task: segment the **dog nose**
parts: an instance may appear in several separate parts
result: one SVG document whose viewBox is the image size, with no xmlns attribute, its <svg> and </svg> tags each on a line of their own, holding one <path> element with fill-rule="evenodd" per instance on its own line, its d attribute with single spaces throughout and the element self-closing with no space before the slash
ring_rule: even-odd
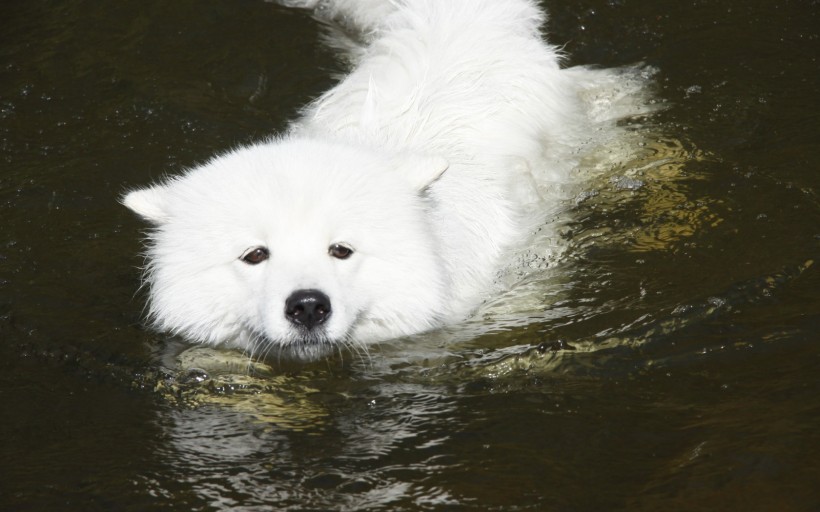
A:
<svg viewBox="0 0 820 512">
<path fill-rule="evenodd" d="M 292 293 L 287 299 L 285 305 L 285 316 L 292 324 L 310 329 L 317 325 L 322 324 L 331 315 L 331 305 L 329 297 L 318 290 L 309 289 L 305 290 L 298 290 Z"/>
</svg>

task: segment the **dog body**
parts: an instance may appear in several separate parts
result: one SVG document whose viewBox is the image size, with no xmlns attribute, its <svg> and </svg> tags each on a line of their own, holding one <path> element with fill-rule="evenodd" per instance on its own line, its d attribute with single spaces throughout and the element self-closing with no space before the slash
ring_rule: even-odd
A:
<svg viewBox="0 0 820 512">
<path fill-rule="evenodd" d="M 371 342 L 416 333 L 465 318 L 486 295 L 505 250 L 523 239 L 531 227 L 524 213 L 533 206 L 532 173 L 560 182 L 562 175 L 549 175 L 545 156 L 556 146 L 568 144 L 589 127 L 588 113 L 581 99 L 583 71 L 560 69 L 558 52 L 541 39 L 544 13 L 530 0 L 333 0 L 324 2 L 295 2 L 357 32 L 359 39 L 342 41 L 353 70 L 334 87 L 308 107 L 286 135 L 227 153 L 166 182 L 126 194 L 123 203 L 153 224 L 148 243 L 146 280 L 150 288 L 150 315 L 157 327 L 202 343 L 233 345 L 258 356 L 272 351 L 305 359 L 315 358 L 344 345 L 365 347 Z"/>
</svg>

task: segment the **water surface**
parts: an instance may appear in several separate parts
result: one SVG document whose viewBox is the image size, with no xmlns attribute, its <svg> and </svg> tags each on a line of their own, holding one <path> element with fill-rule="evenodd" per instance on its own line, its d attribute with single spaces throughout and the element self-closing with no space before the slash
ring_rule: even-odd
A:
<svg viewBox="0 0 820 512">
<path fill-rule="evenodd" d="M 141 223 L 116 202 L 122 191 L 202 161 L 215 152 L 280 131 L 302 104 L 331 85 L 339 66 L 317 42 L 318 26 L 306 15 L 260 1 L 37 1 L 0 4 L 0 403 L 0 509 L 12 510 L 816 510 L 820 504 L 820 349 L 818 94 L 818 5 L 806 0 L 690 2 L 631 0 L 548 1 L 550 40 L 566 47 L 569 64 L 626 65 L 641 61 L 658 69 L 655 94 L 664 111 L 624 127 L 631 135 L 628 156 L 608 162 L 558 224 L 567 252 L 561 262 L 543 261 L 535 250 L 526 262 L 541 269 L 514 290 L 530 302 L 525 314 L 503 315 L 508 296 L 497 298 L 474 323 L 443 331 L 375 349 L 366 357 L 298 365 L 257 366 L 253 372 L 233 354 L 201 352 L 143 327 L 139 279 Z"/>
</svg>

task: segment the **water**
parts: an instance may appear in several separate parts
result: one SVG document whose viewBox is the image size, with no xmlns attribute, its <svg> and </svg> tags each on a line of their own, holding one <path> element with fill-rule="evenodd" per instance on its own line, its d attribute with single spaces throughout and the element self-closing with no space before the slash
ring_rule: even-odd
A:
<svg viewBox="0 0 820 512">
<path fill-rule="evenodd" d="M 611 163 L 578 195 L 571 214 L 557 220 L 567 251 L 563 262 L 543 262 L 536 250 L 519 257 L 541 271 L 484 308 L 482 317 L 470 324 L 385 347 L 364 357 L 296 366 L 254 366 L 227 353 L 194 351 L 179 341 L 143 329 L 140 319 L 145 297 L 137 292 L 141 223 L 115 201 L 122 190 L 206 159 L 213 152 L 278 131 L 303 103 L 329 86 L 338 67 L 317 42 L 317 27 L 307 16 L 262 2 L 57 2 L 41 1 L 0 4 L 0 362 L 0 508 L 7 510 L 426 510 L 816 510 L 820 505 L 820 398 L 820 312 L 818 167 L 818 5 L 807 0 L 765 2 L 549 1 L 551 40 L 565 45 L 571 62 L 617 66 L 642 61 L 659 69 L 656 94 L 666 110 L 631 128 L 630 156 Z M 526 313 L 508 314 L 507 302 L 524 298 Z"/>
</svg>

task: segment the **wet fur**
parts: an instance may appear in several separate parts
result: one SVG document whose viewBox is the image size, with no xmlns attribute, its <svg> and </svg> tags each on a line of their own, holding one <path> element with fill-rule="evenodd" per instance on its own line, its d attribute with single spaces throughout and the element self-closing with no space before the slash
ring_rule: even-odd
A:
<svg viewBox="0 0 820 512">
<path fill-rule="evenodd" d="M 235 346 L 257 355 L 276 352 L 308 360 L 349 345 L 364 351 L 371 342 L 417 333 L 465 318 L 486 295 L 504 251 L 524 239 L 529 227 L 523 217 L 535 195 L 521 188 L 545 169 L 546 155 L 556 147 L 569 144 L 590 125 L 589 112 L 579 96 L 598 76 L 594 70 L 560 68 L 558 50 L 544 42 L 540 32 L 546 16 L 533 1 L 523 0 L 341 0 L 320 2 L 288 2 L 313 9 L 326 21 L 357 33 L 341 42 L 353 66 L 348 76 L 306 108 L 287 134 L 224 154 L 165 182 L 127 193 L 122 202 L 152 224 L 147 246 L 150 317 L 155 326 L 200 343 Z M 284 302 L 294 289 L 319 289 L 332 300 L 332 314 L 324 324 L 308 332 L 289 323 L 283 314 Z M 243 262 L 240 255 L 253 246 L 268 247 L 271 258 L 256 266 Z M 343 241 L 355 250 L 348 260 L 329 257 L 328 246 Z"/>
</svg>

